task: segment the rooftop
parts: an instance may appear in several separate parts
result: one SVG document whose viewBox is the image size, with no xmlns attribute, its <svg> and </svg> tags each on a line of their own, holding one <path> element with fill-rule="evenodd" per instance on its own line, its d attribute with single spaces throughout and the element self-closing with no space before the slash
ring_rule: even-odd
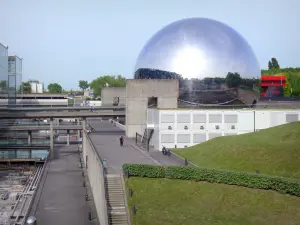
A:
<svg viewBox="0 0 300 225">
<path fill-rule="evenodd" d="M 22 223 L 30 207 L 32 197 L 34 193 L 37 186 L 37 182 L 43 167 L 42 165 L 35 166 L 17 165 L 9 166 L 5 166 L 1 165 L 0 168 L 0 224 L 3 225 L 9 224 Z"/>
</svg>

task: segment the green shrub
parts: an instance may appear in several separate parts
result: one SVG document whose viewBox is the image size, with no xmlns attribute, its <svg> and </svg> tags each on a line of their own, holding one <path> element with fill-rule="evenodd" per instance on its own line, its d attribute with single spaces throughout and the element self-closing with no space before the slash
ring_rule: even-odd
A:
<svg viewBox="0 0 300 225">
<path fill-rule="evenodd" d="M 170 166 L 166 168 L 166 178 L 173 179 L 191 180 L 200 181 L 205 181 L 215 183 L 221 183 L 225 184 L 242 186 L 251 188 L 271 190 L 277 191 L 281 193 L 289 194 L 293 195 L 300 196 L 300 183 L 296 180 L 288 179 L 281 177 L 267 176 L 258 174 L 242 172 L 229 171 L 199 168 L 179 166 Z"/>
<path fill-rule="evenodd" d="M 164 178 L 165 176 L 165 170 L 163 166 L 159 166 L 143 164 L 125 164 L 123 165 L 123 169 L 124 173 L 126 170 L 129 174 L 129 176 L 145 177 L 152 178 Z"/>
<path fill-rule="evenodd" d="M 281 177 L 269 176 L 258 174 L 251 173 L 230 171 L 210 169 L 190 167 L 186 166 L 171 166 L 165 167 L 152 165 L 130 164 L 123 164 L 123 171 L 128 171 L 130 176 L 146 177 L 153 178 L 158 178 L 179 179 L 184 180 L 205 181 L 213 183 L 221 183 L 231 185 L 236 185 L 251 188 L 270 190 L 273 190 L 281 193 L 294 195 L 300 197 L 300 184 L 298 180 L 288 179 Z"/>
</svg>

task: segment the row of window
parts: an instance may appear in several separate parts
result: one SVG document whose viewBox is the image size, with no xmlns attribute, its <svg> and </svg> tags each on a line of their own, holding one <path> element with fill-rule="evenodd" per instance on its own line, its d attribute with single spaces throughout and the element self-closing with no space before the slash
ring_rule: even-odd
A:
<svg viewBox="0 0 300 225">
<path fill-rule="evenodd" d="M 215 129 L 219 130 L 220 128 L 220 126 L 219 125 L 215 125 Z M 234 130 L 235 129 L 235 125 L 231 125 L 231 129 Z M 168 126 L 168 130 L 172 130 L 173 129 L 172 126 Z M 204 130 L 204 126 L 200 126 L 199 128 L 200 130 Z M 187 130 L 190 128 L 186 125 L 185 127 L 184 125 L 184 129 Z"/>
</svg>

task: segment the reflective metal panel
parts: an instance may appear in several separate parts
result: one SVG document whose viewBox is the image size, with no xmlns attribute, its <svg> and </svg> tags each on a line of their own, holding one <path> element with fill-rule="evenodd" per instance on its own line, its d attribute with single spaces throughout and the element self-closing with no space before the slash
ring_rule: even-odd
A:
<svg viewBox="0 0 300 225">
<path fill-rule="evenodd" d="M 189 96 L 187 100 L 203 103 L 224 103 L 238 98 L 241 93 L 237 93 L 241 86 L 244 95 L 247 91 L 246 101 L 252 102 L 254 99 L 258 98 L 259 92 L 254 86 L 257 81 L 260 77 L 260 67 L 253 51 L 245 39 L 232 28 L 220 22 L 214 20 L 203 18 L 192 18 L 178 21 L 171 24 L 158 31 L 147 43 L 142 50 L 138 57 L 135 68 L 135 78 L 139 79 L 144 78 L 172 78 L 175 76 L 181 79 L 180 85 L 181 91 L 188 92 Z M 191 94 L 195 95 L 195 91 L 201 91 L 197 95 L 202 95 L 202 98 L 191 99 Z M 233 73 L 232 78 L 225 79 L 229 72 Z M 236 80 L 236 72 L 240 75 Z M 249 91 L 252 98 L 248 99 Z"/>
</svg>

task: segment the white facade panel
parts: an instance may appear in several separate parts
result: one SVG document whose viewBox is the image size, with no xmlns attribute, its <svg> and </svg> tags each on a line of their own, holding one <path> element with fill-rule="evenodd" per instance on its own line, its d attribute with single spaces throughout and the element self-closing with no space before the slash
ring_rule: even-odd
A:
<svg viewBox="0 0 300 225">
<path fill-rule="evenodd" d="M 286 113 L 281 111 L 275 111 L 270 113 L 270 127 L 281 125 L 286 123 Z"/>
<path fill-rule="evenodd" d="M 207 111 L 206 111 L 194 110 L 196 111 L 192 111 L 192 122 L 191 127 L 192 131 L 203 131 L 207 130 L 207 122 L 208 118 L 207 115 Z"/>
<path fill-rule="evenodd" d="M 203 133 L 198 132 L 197 133 L 193 133 L 192 136 L 193 140 L 192 138 L 192 143 L 193 145 L 201 143 L 207 141 L 207 137 L 206 132 L 201 132 Z"/>
<path fill-rule="evenodd" d="M 238 133 L 241 134 L 245 133 L 254 132 L 254 111 L 250 110 L 248 112 L 248 110 L 246 111 L 238 111 Z"/>
<path fill-rule="evenodd" d="M 176 116 L 175 112 L 171 111 L 161 111 L 160 116 L 160 120 L 159 129 L 162 131 L 167 131 L 176 130 L 176 125 L 175 127 L 176 121 Z"/>
<path fill-rule="evenodd" d="M 153 142 L 155 142 L 155 148 L 161 150 L 163 146 L 170 148 L 182 148 L 201 143 L 219 136 L 226 136 L 243 134 L 271 127 L 299 120 L 300 118 L 300 110 L 229 110 L 220 111 L 216 110 L 168 110 L 153 110 L 153 117 L 155 133 Z M 186 125 L 189 129 L 184 129 Z"/>
<path fill-rule="evenodd" d="M 287 123 L 299 121 L 299 111 L 288 111 L 290 112 L 286 112 L 286 118 L 285 122 Z"/>
<path fill-rule="evenodd" d="M 256 132 L 258 130 L 265 129 L 270 127 L 270 119 L 271 111 L 264 110 L 260 110 L 255 112 L 255 128 Z"/>
<path fill-rule="evenodd" d="M 163 150 L 162 149 L 163 146 L 167 148 L 174 148 L 175 146 L 176 140 L 176 136 L 174 132 L 160 132 L 160 145 L 159 143 L 160 147 L 159 150 Z"/>
<path fill-rule="evenodd" d="M 44 84 L 41 83 L 37 84 L 36 89 L 37 92 L 35 93 L 43 93 L 43 85 Z"/>
</svg>

